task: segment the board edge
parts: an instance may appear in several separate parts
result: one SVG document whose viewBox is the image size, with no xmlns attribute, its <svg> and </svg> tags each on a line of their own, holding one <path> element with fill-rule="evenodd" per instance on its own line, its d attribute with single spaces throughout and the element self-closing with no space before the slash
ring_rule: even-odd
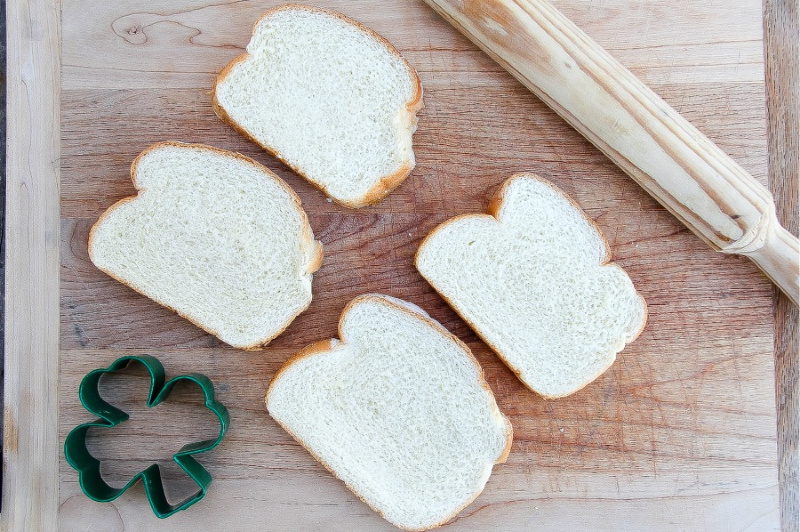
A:
<svg viewBox="0 0 800 532">
<path fill-rule="evenodd" d="M 29 0 L 6 3 L 7 43 L 6 245 L 5 300 L 4 412 L 2 510 L 0 524 L 1 530 L 57 530 L 59 451 L 58 417 L 60 222 L 60 153 L 61 5 L 59 0 Z"/>
</svg>

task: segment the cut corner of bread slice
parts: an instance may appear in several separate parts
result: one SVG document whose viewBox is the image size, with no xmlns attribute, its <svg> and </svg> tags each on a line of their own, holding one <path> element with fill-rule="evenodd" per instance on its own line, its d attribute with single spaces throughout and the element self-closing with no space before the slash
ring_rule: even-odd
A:
<svg viewBox="0 0 800 532">
<path fill-rule="evenodd" d="M 260 348 L 282 332 L 311 302 L 311 281 L 322 260 L 322 247 L 314 236 L 299 198 L 290 187 L 271 171 L 245 156 L 204 145 L 162 141 L 143 151 L 131 165 L 131 178 L 139 194 L 118 201 L 103 213 L 91 229 L 88 242 L 89 257 L 96 267 L 113 278 L 175 312 L 234 347 L 251 350 Z"/>
<path fill-rule="evenodd" d="M 508 178 L 490 202 L 487 214 L 462 215 L 442 223 L 424 239 L 415 256 L 417 270 L 450 305 L 517 375 L 528 388 L 546 398 L 555 399 L 575 393 L 604 373 L 613 363 L 617 354 L 640 334 L 646 324 L 647 306 L 624 270 L 610 261 L 610 247 L 597 226 L 570 197 L 550 182 L 533 174 L 521 173 Z"/>
<path fill-rule="evenodd" d="M 233 60 L 219 74 L 214 82 L 212 104 L 216 113 L 222 120 L 278 158 L 338 203 L 351 208 L 358 208 L 377 203 L 403 182 L 416 165 L 411 139 L 417 127 L 417 113 L 423 106 L 421 82 L 415 71 L 388 41 L 367 27 L 339 13 L 311 6 L 287 4 L 278 6 L 264 13 L 255 24 L 246 52 Z"/>
<path fill-rule="evenodd" d="M 425 530 L 445 524 L 481 493 L 494 465 L 506 461 L 512 441 L 512 425 L 499 409 L 481 369 L 469 348 L 415 305 L 387 296 L 368 294 L 355 298 L 343 311 L 339 326 L 339 338 L 314 343 L 291 358 L 274 376 L 264 400 L 270 415 L 318 460 L 361 499 L 391 523 L 405 530 Z"/>
</svg>

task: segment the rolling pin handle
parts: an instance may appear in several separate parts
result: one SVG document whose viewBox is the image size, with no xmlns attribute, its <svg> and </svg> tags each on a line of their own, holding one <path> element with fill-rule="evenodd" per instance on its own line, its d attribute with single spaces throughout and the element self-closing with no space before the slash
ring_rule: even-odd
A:
<svg viewBox="0 0 800 532">
<path fill-rule="evenodd" d="M 777 286 L 781 290 L 797 305 L 800 305 L 800 244 L 797 237 L 780 225 L 773 212 L 765 236 L 764 244 L 757 249 L 740 253 L 751 259 Z"/>
</svg>

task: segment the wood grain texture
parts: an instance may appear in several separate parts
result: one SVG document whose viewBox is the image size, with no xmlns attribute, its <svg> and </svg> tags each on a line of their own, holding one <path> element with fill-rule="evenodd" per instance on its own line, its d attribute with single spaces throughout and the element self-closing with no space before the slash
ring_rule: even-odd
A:
<svg viewBox="0 0 800 532">
<path fill-rule="evenodd" d="M 162 530 L 233 528 L 240 530 L 389 530 L 393 529 L 330 475 L 268 417 L 262 402 L 268 382 L 283 362 L 305 345 L 334 335 L 341 310 L 355 296 L 370 290 L 416 302 L 471 347 L 484 369 L 501 409 L 514 424 L 515 438 L 508 464 L 497 466 L 484 492 L 446 530 L 621 530 L 776 530 L 779 525 L 773 360 L 772 286 L 747 259 L 715 254 L 569 126 L 419 0 L 371 1 L 324 0 L 316 3 L 355 18 L 389 38 L 418 71 L 427 92 L 414 144 L 419 166 L 393 194 L 376 206 L 354 212 L 329 202 L 310 185 L 221 123 L 211 112 L 209 91 L 215 72 L 240 53 L 259 14 L 277 1 L 214 3 L 203 0 L 105 2 L 73 1 L 63 5 L 63 45 L 61 197 L 61 381 L 59 434 L 90 418 L 77 402 L 77 386 L 83 374 L 124 354 L 147 352 L 161 357 L 169 375 L 198 370 L 212 377 L 232 416 L 231 430 L 220 448 L 200 458 L 216 478 L 207 498 L 190 510 L 159 522 L 150 513 L 139 489 L 106 506 L 93 503 L 79 493 L 75 473 L 61 460 L 59 504 L 61 529 Z M 264 351 L 252 353 L 235 350 L 102 274 L 88 260 L 86 245 L 90 225 L 113 201 L 134 193 L 128 168 L 135 155 L 152 143 L 167 139 L 202 142 L 244 153 L 275 170 L 300 194 L 326 258 L 315 278 L 313 305 Z M 417 274 L 412 259 L 420 240 L 438 223 L 456 214 L 484 211 L 491 193 L 514 171 L 535 171 L 572 195 L 607 235 L 614 256 L 649 303 L 650 321 L 642 335 L 599 380 L 570 398 L 546 402 L 527 390 Z M 559 6 L 761 182 L 767 183 L 760 7 L 744 0 L 722 6 L 685 0 L 670 3 L 609 0 L 562 0 Z M 108 470 L 113 477 L 159 454 L 119 438 L 120 467 Z M 152 434 L 177 443 L 201 420 L 193 416 L 160 425 Z"/>
<path fill-rule="evenodd" d="M 800 164 L 800 13 L 795 0 L 765 0 L 764 5 L 765 59 L 769 154 L 769 183 L 777 202 L 778 217 L 789 231 L 798 234 Z M 789 532 L 800 530 L 800 386 L 800 357 L 798 353 L 800 344 L 798 307 L 790 303 L 786 298 L 776 293 L 775 306 L 775 375 L 778 422 L 779 460 L 782 531 Z"/>
<path fill-rule="evenodd" d="M 554 110 L 717 252 L 746 255 L 796 303 L 800 305 L 800 241 L 777 222 L 774 202 L 768 190 L 570 20 L 547 0 L 425 0 L 428 4 Z"/>
<path fill-rule="evenodd" d="M 7 126 L 5 318 L 4 401 L 2 513 L 0 521 L 3 530 L 56 530 L 58 505 L 58 394 L 59 290 L 60 56 L 60 12 L 58 3 L 50 0 L 7 3 Z"/>
</svg>

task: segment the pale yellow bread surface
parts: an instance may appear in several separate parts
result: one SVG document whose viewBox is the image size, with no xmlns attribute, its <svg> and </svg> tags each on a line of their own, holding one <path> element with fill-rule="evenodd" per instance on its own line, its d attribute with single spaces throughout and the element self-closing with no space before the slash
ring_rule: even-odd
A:
<svg viewBox="0 0 800 532">
<path fill-rule="evenodd" d="M 144 151 L 132 164 L 131 175 L 139 195 L 121 200 L 106 211 L 91 229 L 88 254 L 98 268 L 137 291 L 170 308 L 232 346 L 250 349 L 264 345 L 284 330 L 292 320 L 310 305 L 312 273 L 319 268 L 322 259 L 321 244 L 316 241 L 298 197 L 281 179 L 264 167 L 241 155 L 205 146 L 176 143 L 159 143 Z"/>
<path fill-rule="evenodd" d="M 644 300 L 636 291 L 628 275 L 610 260 L 609 246 L 596 226 L 573 201 L 552 184 L 532 174 L 517 174 L 506 182 L 491 203 L 490 214 L 460 216 L 443 223 L 428 235 L 419 248 L 415 262 L 421 274 L 504 361 L 530 389 L 550 399 L 572 394 L 591 382 L 608 369 L 624 346 L 636 338 L 645 325 L 647 312 Z"/>
<path fill-rule="evenodd" d="M 388 296 L 367 295 L 354 299 L 343 312 L 339 327 L 339 338 L 313 344 L 288 361 L 275 376 L 265 398 L 269 413 L 296 439 L 364 501 L 394 525 L 409 530 L 422 530 L 444 524 L 481 493 L 495 463 L 505 462 L 513 436 L 510 424 L 499 410 L 480 367 L 467 347 L 417 307 Z"/>
<path fill-rule="evenodd" d="M 256 23 L 246 53 L 232 61 L 216 78 L 213 97 L 214 109 L 220 117 L 255 142 L 278 157 L 337 202 L 349 207 L 359 207 L 380 201 L 406 178 L 415 165 L 412 138 L 417 122 L 416 113 L 422 106 L 422 87 L 414 70 L 386 40 L 362 25 L 338 13 L 313 7 L 289 4 L 276 7 L 263 15 Z"/>
</svg>

